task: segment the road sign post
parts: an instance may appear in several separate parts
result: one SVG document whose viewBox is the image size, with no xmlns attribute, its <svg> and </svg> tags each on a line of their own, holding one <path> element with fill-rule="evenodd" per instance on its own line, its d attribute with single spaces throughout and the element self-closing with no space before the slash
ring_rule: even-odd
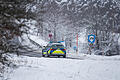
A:
<svg viewBox="0 0 120 80">
<path fill-rule="evenodd" d="M 88 38 L 89 48 L 88 52 L 89 50 L 91 56 L 91 47 L 92 49 L 94 42 L 95 44 L 95 40 L 96 36 L 94 34 L 90 34 L 89 36 L 88 34 Z"/>
<path fill-rule="evenodd" d="M 52 40 L 52 34 L 49 34 L 50 39 L 50 43 Z"/>
<path fill-rule="evenodd" d="M 78 55 L 78 34 L 77 32 L 76 44 L 77 47 L 76 52 Z"/>
</svg>

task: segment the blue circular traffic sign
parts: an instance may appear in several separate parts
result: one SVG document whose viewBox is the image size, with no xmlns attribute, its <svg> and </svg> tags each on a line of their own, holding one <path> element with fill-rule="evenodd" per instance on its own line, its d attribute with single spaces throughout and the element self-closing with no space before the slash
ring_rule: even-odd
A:
<svg viewBox="0 0 120 80">
<path fill-rule="evenodd" d="M 96 36 L 92 34 L 90 35 L 88 35 L 88 42 L 90 43 L 94 43 L 95 42 L 95 38 Z"/>
</svg>

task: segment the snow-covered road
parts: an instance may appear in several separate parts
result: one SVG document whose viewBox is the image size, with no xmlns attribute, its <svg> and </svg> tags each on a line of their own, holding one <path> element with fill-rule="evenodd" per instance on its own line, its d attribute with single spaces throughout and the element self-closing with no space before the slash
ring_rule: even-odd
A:
<svg viewBox="0 0 120 80">
<path fill-rule="evenodd" d="M 20 67 L 13 71 L 13 72 L 10 76 L 10 80 L 120 80 L 120 56 L 111 57 L 111 58 L 106 57 L 90 56 L 81 56 L 82 59 L 81 60 L 75 59 L 56 58 L 45 58 L 27 57 L 21 57 L 17 58 L 16 56 L 15 60 L 17 60 L 16 63 L 16 64 L 20 66 Z"/>
</svg>

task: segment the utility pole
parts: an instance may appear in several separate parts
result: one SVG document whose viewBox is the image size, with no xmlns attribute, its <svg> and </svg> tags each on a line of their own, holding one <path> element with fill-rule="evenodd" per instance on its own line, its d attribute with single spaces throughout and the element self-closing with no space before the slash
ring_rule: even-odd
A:
<svg viewBox="0 0 120 80">
<path fill-rule="evenodd" d="M 54 41 L 58 41 L 56 39 L 56 27 L 54 27 Z"/>
<path fill-rule="evenodd" d="M 56 29 L 57 25 L 54 19 L 54 41 L 57 41 L 56 36 L 57 36 L 56 33 Z"/>
<path fill-rule="evenodd" d="M 78 34 L 77 32 L 76 43 L 77 48 L 76 52 L 78 53 Z"/>
</svg>

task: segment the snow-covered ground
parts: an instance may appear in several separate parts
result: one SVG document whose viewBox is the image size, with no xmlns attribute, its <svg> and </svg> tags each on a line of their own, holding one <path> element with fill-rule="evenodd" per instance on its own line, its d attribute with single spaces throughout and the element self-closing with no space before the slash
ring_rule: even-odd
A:
<svg viewBox="0 0 120 80">
<path fill-rule="evenodd" d="M 45 58 L 22 56 L 18 56 L 20 57 L 14 56 L 15 57 L 11 58 L 11 61 L 17 65 L 18 67 L 19 68 L 15 68 L 10 74 L 10 75 L 6 73 L 5 76 L 6 77 L 10 80 L 120 80 L 120 75 L 119 77 L 120 71 L 120 56 L 115 56 L 109 57 L 103 56 L 87 55 L 80 53 L 82 54 L 75 53 L 74 49 L 73 51 L 69 51 L 67 55 L 67 58 Z M 49 43 L 43 40 L 42 37 L 35 35 L 31 35 L 35 33 L 36 33 L 34 29 L 32 29 L 36 27 L 33 26 L 31 30 L 30 33 L 33 33 L 29 35 L 23 35 L 23 39 L 26 41 L 20 40 L 24 42 L 22 44 L 28 45 L 29 47 L 34 48 L 39 48 L 32 44 L 29 40 L 30 39 L 34 41 L 41 46 L 44 46 L 48 44 Z"/>
<path fill-rule="evenodd" d="M 14 57 L 12 60 L 20 67 L 13 71 L 10 76 L 10 80 L 120 80 L 120 56 L 107 57 L 105 56 L 83 55 L 79 55 L 79 59 L 55 58 L 45 58 L 27 57 L 23 56 L 21 57 Z"/>
</svg>

